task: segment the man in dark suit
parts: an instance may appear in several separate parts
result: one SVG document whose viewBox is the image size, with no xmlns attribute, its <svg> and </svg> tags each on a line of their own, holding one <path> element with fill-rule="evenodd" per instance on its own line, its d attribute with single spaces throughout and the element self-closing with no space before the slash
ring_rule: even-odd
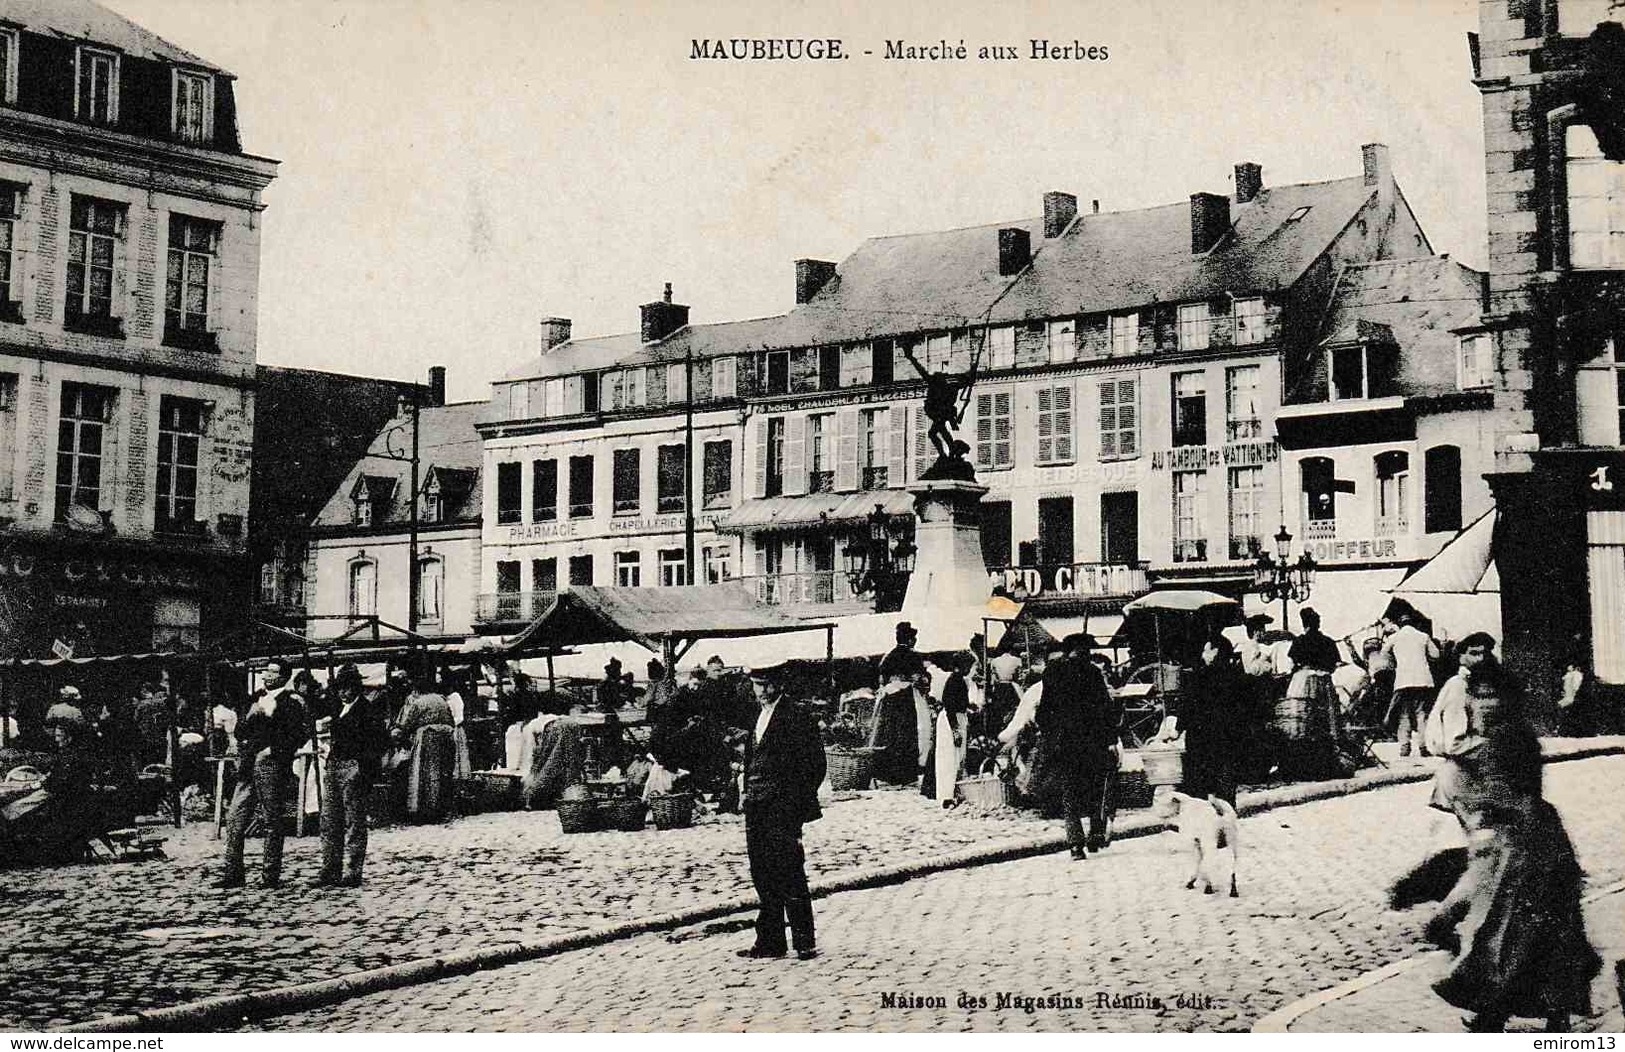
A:
<svg viewBox="0 0 1625 1052">
<path fill-rule="evenodd" d="M 781 958 L 787 951 L 784 929 L 787 913 L 797 959 L 808 960 L 816 956 L 814 929 L 802 841 L 802 824 L 822 817 L 816 794 L 825 774 L 825 758 L 817 726 L 810 714 L 784 695 L 784 666 L 754 669 L 750 676 L 760 709 L 746 752 L 744 806 L 750 873 L 760 901 L 754 945 L 738 951 L 739 956 L 753 958 Z"/>
<path fill-rule="evenodd" d="M 329 729 L 329 752 L 323 767 L 321 819 L 322 866 L 318 886 L 360 886 L 368 841 L 367 805 L 371 787 L 378 779 L 389 740 L 383 702 L 366 691 L 361 674 L 353 663 L 339 668 L 321 702 L 312 701 L 312 708 Z"/>
<path fill-rule="evenodd" d="M 257 811 L 264 828 L 262 887 L 279 887 L 283 844 L 283 809 L 293 756 L 308 736 L 302 699 L 288 687 L 289 667 L 285 660 L 272 659 L 263 670 L 265 689 L 238 722 L 236 733 L 239 749 L 239 780 L 226 825 L 226 854 L 222 875 L 216 886 L 224 889 L 244 885 L 244 849 L 249 821 Z"/>
<path fill-rule="evenodd" d="M 1123 719 L 1122 702 L 1113 696 L 1097 666 L 1088 659 L 1089 641 L 1080 634 L 1068 638 L 1064 643 L 1065 657 L 1048 662 L 1044 673 L 1042 693 L 1035 719 L 1040 732 L 1045 763 L 1061 782 L 1064 797 L 1066 830 L 1073 860 L 1085 860 L 1088 850 L 1100 850 L 1106 844 L 1106 829 L 1110 814 L 1110 784 L 1116 771 L 1116 756 L 1112 748 L 1119 739 Z M 1081 818 L 1087 813 L 1089 829 L 1086 841 Z"/>
</svg>

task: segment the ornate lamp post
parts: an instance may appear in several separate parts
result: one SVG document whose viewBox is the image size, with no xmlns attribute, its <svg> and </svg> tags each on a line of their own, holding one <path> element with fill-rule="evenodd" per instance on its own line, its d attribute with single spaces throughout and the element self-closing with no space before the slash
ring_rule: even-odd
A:
<svg viewBox="0 0 1625 1052">
<path fill-rule="evenodd" d="M 877 612 L 899 609 L 908 579 L 914 568 L 915 546 L 907 535 L 894 536 L 891 521 L 882 504 L 877 503 L 874 511 L 867 516 L 864 530 L 851 540 L 843 552 L 847 577 L 853 594 L 858 596 L 873 591 Z"/>
<path fill-rule="evenodd" d="M 1295 562 L 1289 562 L 1292 535 L 1283 524 L 1273 539 L 1275 543 L 1275 555 L 1258 550 L 1254 570 L 1254 589 L 1267 604 L 1279 598 L 1283 607 L 1282 628 L 1288 629 L 1289 601 L 1302 603 L 1310 597 L 1316 571 L 1316 562 L 1306 549 Z"/>
<path fill-rule="evenodd" d="M 421 390 L 414 384 L 408 397 L 410 413 L 407 419 L 399 419 L 385 435 L 385 452 L 368 454 L 375 458 L 407 463 L 410 465 L 410 489 L 408 558 L 409 562 L 407 626 L 409 633 L 416 633 L 419 619 L 419 591 L 420 587 L 418 561 L 420 522 L 418 499 L 420 461 L 419 448 L 420 414 L 422 401 Z M 402 448 L 407 446 L 406 429 L 410 426 L 409 452 Z"/>
</svg>

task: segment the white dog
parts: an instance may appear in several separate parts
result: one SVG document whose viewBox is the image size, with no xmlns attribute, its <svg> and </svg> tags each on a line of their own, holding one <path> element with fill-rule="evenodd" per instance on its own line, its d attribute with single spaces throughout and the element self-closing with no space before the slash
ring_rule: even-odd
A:
<svg viewBox="0 0 1625 1052">
<path fill-rule="evenodd" d="M 1198 879 L 1202 880 L 1204 893 L 1213 893 L 1215 889 L 1211 867 L 1221 851 L 1227 849 L 1230 855 L 1230 897 L 1238 897 L 1236 877 L 1239 823 L 1237 813 L 1227 801 L 1211 796 L 1203 800 L 1180 793 L 1167 786 L 1159 786 L 1155 792 L 1157 813 L 1166 820 L 1177 822 L 1177 832 L 1180 838 L 1191 841 L 1195 850 L 1195 868 L 1186 888 L 1194 888 Z"/>
</svg>

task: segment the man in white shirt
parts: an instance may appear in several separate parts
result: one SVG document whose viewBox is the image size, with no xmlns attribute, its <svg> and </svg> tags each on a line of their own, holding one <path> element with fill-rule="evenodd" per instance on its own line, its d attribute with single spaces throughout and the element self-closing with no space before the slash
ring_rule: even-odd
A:
<svg viewBox="0 0 1625 1052">
<path fill-rule="evenodd" d="M 1421 737 L 1422 725 L 1435 688 L 1431 662 L 1438 660 L 1441 653 L 1436 643 L 1416 626 L 1416 614 L 1408 613 L 1401 617 L 1399 629 L 1387 638 L 1382 652 L 1385 659 L 1392 660 L 1394 671 L 1394 688 L 1387 719 L 1397 724 L 1396 736 L 1401 758 L 1411 754 L 1413 739 Z M 1424 752 L 1419 743 L 1418 753 Z"/>
</svg>

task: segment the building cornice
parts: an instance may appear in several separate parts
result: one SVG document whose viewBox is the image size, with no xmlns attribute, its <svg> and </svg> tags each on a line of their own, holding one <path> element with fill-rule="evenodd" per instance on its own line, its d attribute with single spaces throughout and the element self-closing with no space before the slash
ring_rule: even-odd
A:
<svg viewBox="0 0 1625 1052">
<path fill-rule="evenodd" d="M 389 522 L 378 526 L 366 527 L 351 525 L 326 525 L 314 524 L 309 527 L 307 533 L 310 540 L 360 540 L 385 541 L 397 539 L 402 543 L 408 542 L 410 531 L 407 523 Z M 482 528 L 482 518 L 476 517 L 448 523 L 420 523 L 418 530 L 419 537 L 436 536 L 470 530 L 471 537 L 478 539 Z"/>
<path fill-rule="evenodd" d="M 106 370 L 111 372 L 158 377 L 250 390 L 258 386 L 251 364 L 246 374 L 237 374 L 152 360 L 148 358 L 121 358 L 54 347 L 13 342 L 0 336 L 0 355 Z"/>
</svg>

